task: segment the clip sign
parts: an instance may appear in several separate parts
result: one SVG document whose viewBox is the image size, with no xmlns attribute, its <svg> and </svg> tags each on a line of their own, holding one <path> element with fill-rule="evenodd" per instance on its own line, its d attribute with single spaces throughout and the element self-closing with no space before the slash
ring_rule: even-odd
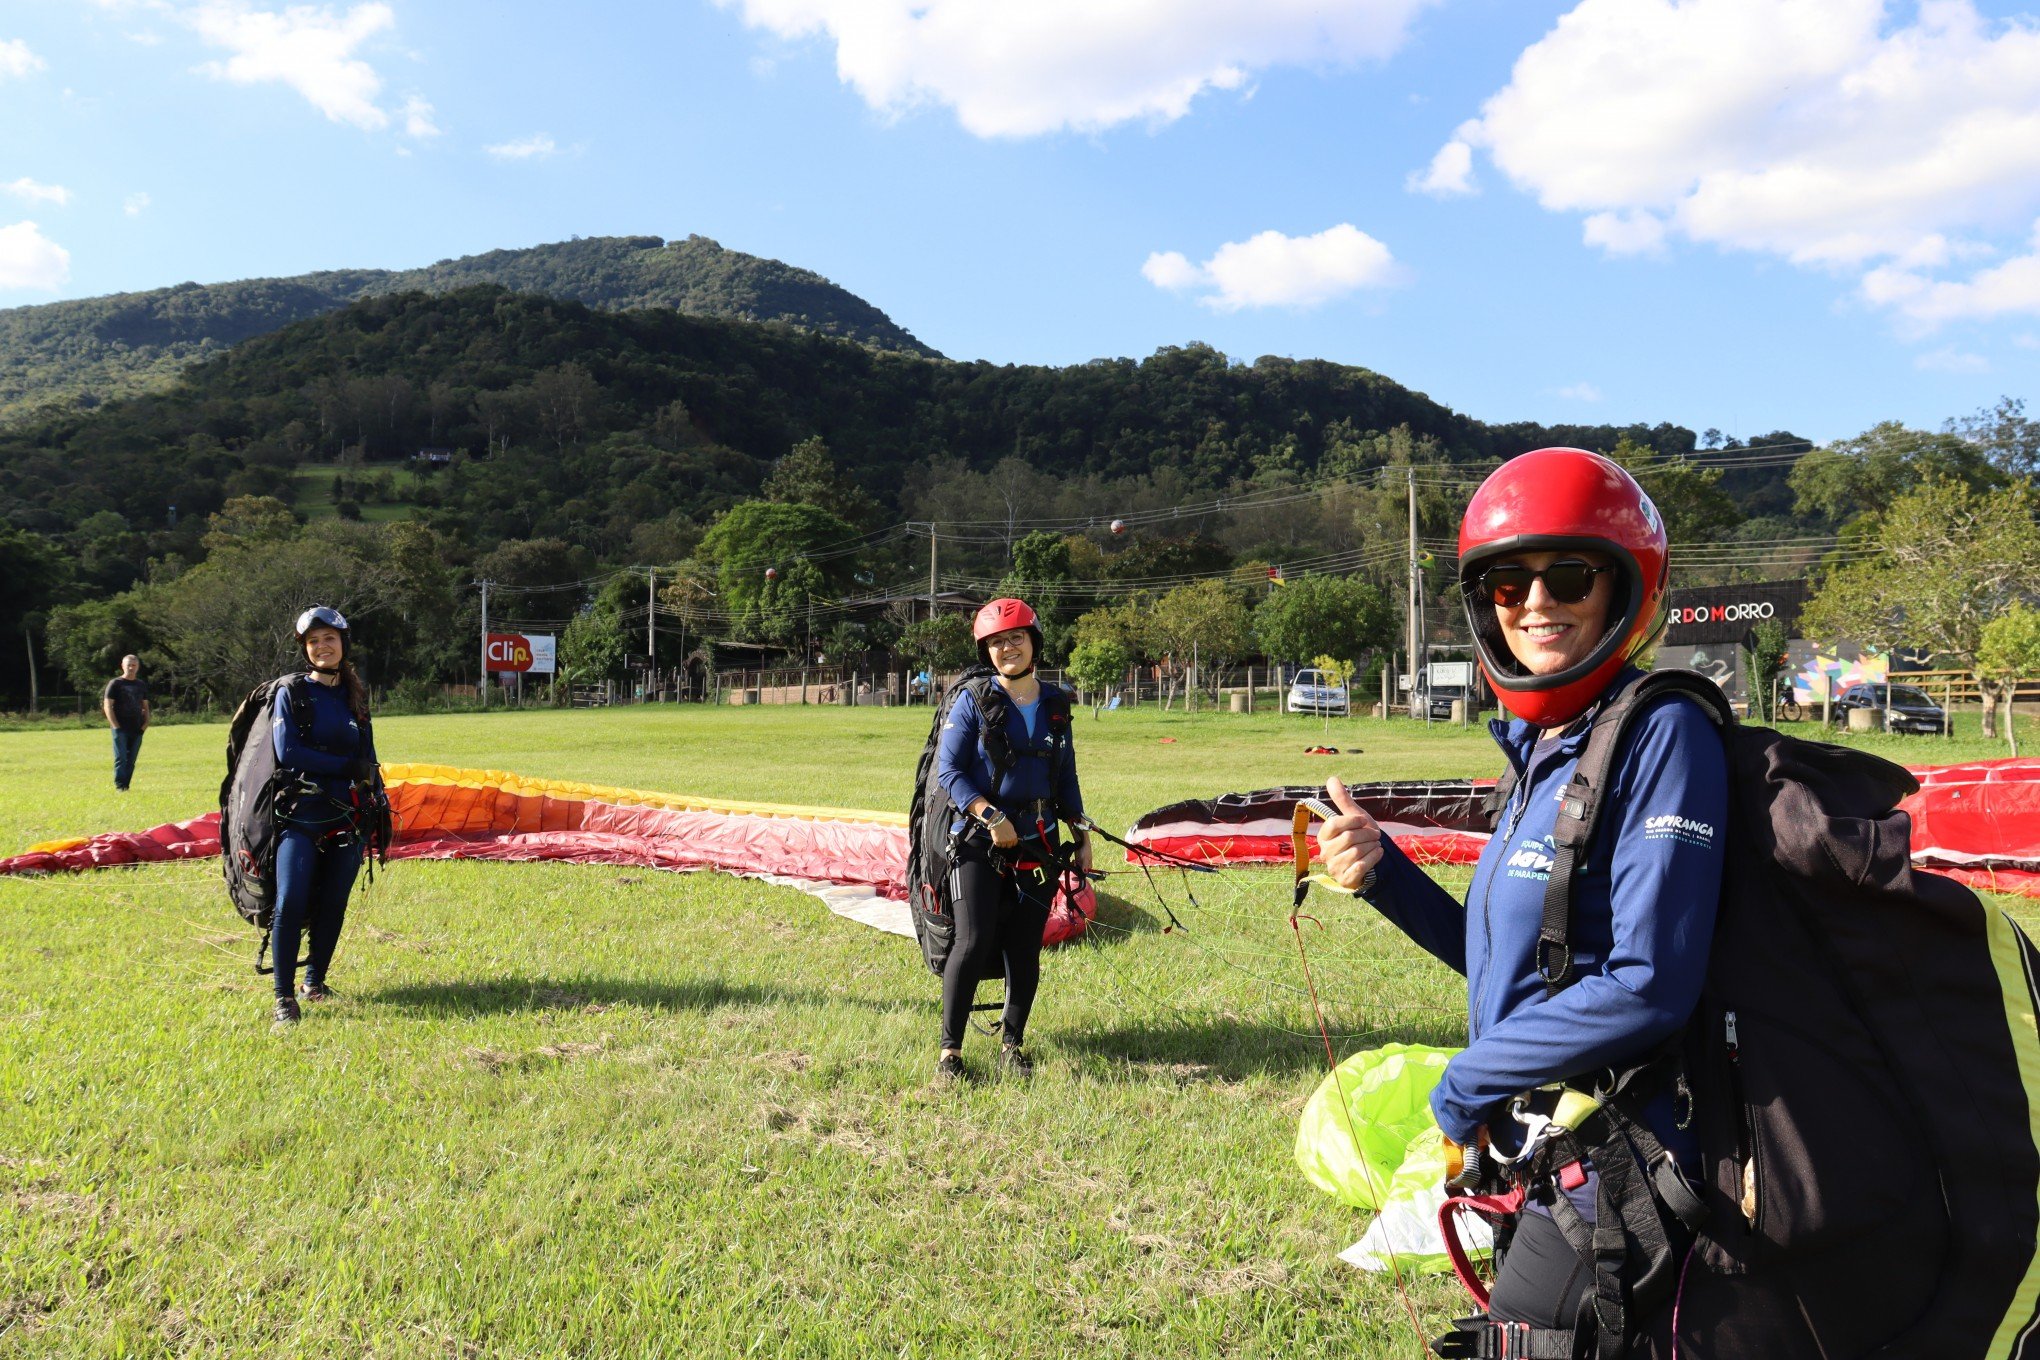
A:
<svg viewBox="0 0 2040 1360">
<path fill-rule="evenodd" d="M 487 636 L 485 656 L 488 671 L 495 672 L 552 674 L 555 669 L 555 638 L 551 635 L 527 635 L 491 632 Z"/>
</svg>

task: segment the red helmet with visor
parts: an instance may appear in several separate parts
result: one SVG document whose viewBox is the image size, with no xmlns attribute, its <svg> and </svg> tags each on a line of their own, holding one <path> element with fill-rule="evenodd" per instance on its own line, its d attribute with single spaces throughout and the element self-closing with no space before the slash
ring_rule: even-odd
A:
<svg viewBox="0 0 2040 1360">
<path fill-rule="evenodd" d="M 1501 704 L 1517 717 L 1546 728 L 1566 724 L 1597 700 L 1620 670 L 1646 648 L 1662 628 L 1667 612 L 1668 545 L 1662 519 L 1647 495 L 1622 466 L 1593 452 L 1563 447 L 1534 450 L 1509 461 L 1487 478 L 1467 506 L 1459 541 L 1461 587 L 1481 668 Z M 1604 555 L 1616 570 L 1604 632 L 1584 659 L 1550 676 L 1533 674 L 1516 659 L 1501 630 L 1492 598 L 1478 587 L 1482 572 L 1512 554 L 1585 550 Z"/>
</svg>

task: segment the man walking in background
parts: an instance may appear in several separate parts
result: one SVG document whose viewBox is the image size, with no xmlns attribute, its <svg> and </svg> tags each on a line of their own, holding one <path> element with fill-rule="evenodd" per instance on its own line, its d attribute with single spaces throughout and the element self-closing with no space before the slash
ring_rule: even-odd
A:
<svg viewBox="0 0 2040 1360">
<path fill-rule="evenodd" d="M 102 709 L 112 729 L 114 756 L 114 784 L 118 791 L 128 791 L 144 732 L 150 720 L 150 708 L 147 684 L 139 678 L 140 662 L 136 655 L 130 654 L 122 658 L 120 675 L 109 681 L 102 694 Z"/>
</svg>

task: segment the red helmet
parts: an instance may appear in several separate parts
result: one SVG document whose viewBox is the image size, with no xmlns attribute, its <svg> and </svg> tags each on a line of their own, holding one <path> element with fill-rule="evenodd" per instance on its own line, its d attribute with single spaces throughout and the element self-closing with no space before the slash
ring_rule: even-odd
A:
<svg viewBox="0 0 2040 1360">
<path fill-rule="evenodd" d="M 1509 461 L 1488 477 L 1471 499 L 1462 522 L 1459 545 L 1461 587 L 1481 668 L 1504 708 L 1541 728 L 1564 725 L 1598 699 L 1615 675 L 1657 636 L 1667 612 L 1668 546 L 1663 522 L 1653 503 L 1627 471 L 1609 459 L 1585 450 L 1559 447 L 1535 450 Z M 1588 550 L 1606 555 L 1617 569 L 1613 605 L 1606 632 L 1586 658 L 1563 671 L 1542 677 L 1528 673 L 1506 645 L 1492 602 L 1473 587 L 1486 566 L 1507 553 Z"/>
<path fill-rule="evenodd" d="M 1003 597 L 989 601 L 976 612 L 973 627 L 973 639 L 980 644 L 993 635 L 1016 628 L 1039 629 L 1038 619 L 1034 611 L 1024 602 L 1015 598 Z"/>
<path fill-rule="evenodd" d="M 1032 643 L 1031 668 L 1038 663 L 1043 644 L 1043 636 L 1035 611 L 1023 601 L 1009 597 L 1001 597 L 988 602 L 978 610 L 973 623 L 973 633 L 981 663 L 991 665 L 986 639 L 1003 632 L 1018 628 L 1027 630 Z"/>
</svg>

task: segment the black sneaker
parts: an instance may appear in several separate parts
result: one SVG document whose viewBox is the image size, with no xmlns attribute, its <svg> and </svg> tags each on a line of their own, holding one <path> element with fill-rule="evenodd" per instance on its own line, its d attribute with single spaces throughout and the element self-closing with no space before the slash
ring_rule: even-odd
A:
<svg viewBox="0 0 2040 1360">
<path fill-rule="evenodd" d="M 324 983 L 302 982 L 297 987 L 298 998 L 306 1002 L 321 1002 L 333 1000 L 335 995 Z"/>
<path fill-rule="evenodd" d="M 959 1083 L 966 1077 L 965 1068 L 960 1055 L 953 1053 L 944 1053 L 939 1057 L 935 1072 L 934 1084 L 939 1087 L 951 1086 Z"/>
<path fill-rule="evenodd" d="M 1030 1079 L 1034 1071 L 1034 1065 L 1017 1044 L 1002 1047 L 998 1062 L 1001 1069 L 1008 1076 L 1022 1080 Z"/>
<path fill-rule="evenodd" d="M 297 1023 L 301 1018 L 299 1004 L 294 998 L 284 997 L 276 999 L 273 1015 L 273 1026 L 285 1026 Z"/>
</svg>

